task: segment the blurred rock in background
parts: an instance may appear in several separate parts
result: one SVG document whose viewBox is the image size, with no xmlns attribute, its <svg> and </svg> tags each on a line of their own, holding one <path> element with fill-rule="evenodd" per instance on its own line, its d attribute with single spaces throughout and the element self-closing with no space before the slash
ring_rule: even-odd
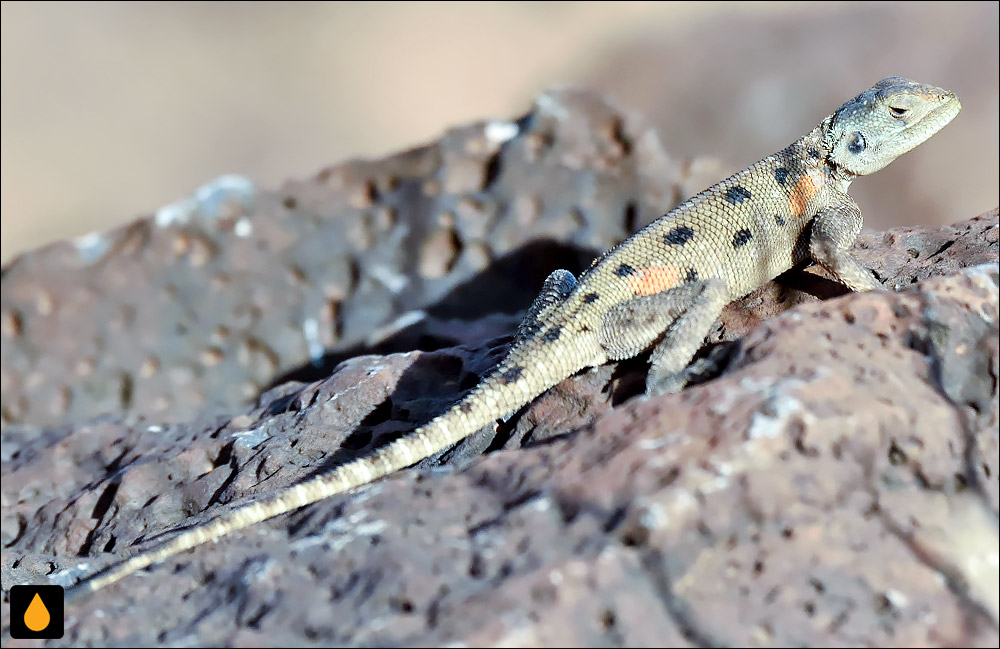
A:
<svg viewBox="0 0 1000 649">
<path fill-rule="evenodd" d="M 391 4 L 255 3 L 2 4 L 2 259 L 44 243 L 117 225 L 173 201 L 222 173 L 243 173 L 267 188 L 347 157 L 381 155 L 433 139 L 447 127 L 486 117 L 504 118 L 523 113 L 544 89 L 565 84 L 593 87 L 656 122 L 667 150 L 683 159 L 709 153 L 722 159 L 724 172 L 733 171 L 789 143 L 851 95 L 882 77 L 896 73 L 957 91 L 966 108 L 949 130 L 855 190 L 873 230 L 904 223 L 938 223 L 954 214 L 973 216 L 998 204 L 998 4 L 960 3 L 799 5 L 791 3 L 614 3 Z"/>
</svg>

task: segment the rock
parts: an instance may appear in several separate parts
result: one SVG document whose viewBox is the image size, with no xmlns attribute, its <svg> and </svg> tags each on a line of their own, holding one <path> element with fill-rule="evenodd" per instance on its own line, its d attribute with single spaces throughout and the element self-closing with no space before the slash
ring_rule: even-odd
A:
<svg viewBox="0 0 1000 649">
<path fill-rule="evenodd" d="M 326 376 L 340 361 L 364 353 L 419 348 L 427 321 L 440 317 L 474 320 L 494 312 L 516 313 L 527 307 L 553 264 L 580 271 L 590 260 L 704 185 L 713 168 L 703 160 L 691 166 L 671 159 L 643 120 L 586 91 L 564 90 L 545 94 L 528 114 L 513 122 L 484 122 L 454 129 L 437 142 L 378 161 L 351 161 L 325 169 L 310 180 L 291 182 L 275 192 L 258 188 L 245 178 L 226 176 L 204 186 L 192 197 L 119 229 L 45 247 L 16 258 L 2 271 L 0 374 L 3 384 L 0 424 L 56 426 L 104 414 L 128 413 L 132 421 L 183 422 L 208 409 L 230 413 L 268 388 L 289 379 L 311 380 Z M 370 336 L 401 318 L 408 319 L 405 333 L 388 342 Z"/>
<path fill-rule="evenodd" d="M 777 282 L 806 289 L 770 289 L 728 311 L 717 333 L 725 365 L 678 395 L 641 398 L 643 359 L 593 369 L 561 383 L 496 430 L 483 430 L 466 449 L 185 553 L 70 605 L 65 644 L 640 645 L 995 645 L 997 641 L 998 379 L 1000 372 L 997 211 L 947 228 L 905 228 L 864 237 L 858 253 L 901 291 L 842 295 L 821 301 L 808 293 L 828 280 L 794 270 Z M 84 571 L 119 560 L 177 528 L 196 524 L 365 453 L 435 415 L 469 388 L 502 355 L 517 320 L 495 318 L 475 344 L 429 351 L 355 357 L 322 381 L 278 385 L 234 417 L 209 416 L 171 426 L 126 424 L 122 415 L 61 429 L 9 426 L 4 430 L 4 583 L 71 582 Z"/>
<path fill-rule="evenodd" d="M 893 291 L 851 295 L 816 268 L 793 270 L 727 308 L 696 362 L 692 385 L 676 396 L 642 397 L 647 358 L 606 365 L 569 378 L 502 423 L 386 479 L 206 544 L 69 605 L 65 645 L 849 645 L 996 645 L 998 641 L 998 427 L 1000 228 L 996 211 L 951 226 L 898 228 L 861 236 L 855 252 Z M 188 528 L 361 456 L 445 410 L 503 356 L 522 310 L 553 267 L 581 268 L 593 253 L 641 226 L 678 198 L 681 170 L 636 121 L 590 95 L 565 91 L 544 96 L 527 118 L 515 123 L 489 123 L 453 130 L 437 144 L 377 162 L 348 162 L 278 192 L 262 192 L 233 177 L 205 188 L 192 200 L 106 236 L 47 248 L 18 259 L 2 273 L 2 584 L 69 583 Z"/>
</svg>

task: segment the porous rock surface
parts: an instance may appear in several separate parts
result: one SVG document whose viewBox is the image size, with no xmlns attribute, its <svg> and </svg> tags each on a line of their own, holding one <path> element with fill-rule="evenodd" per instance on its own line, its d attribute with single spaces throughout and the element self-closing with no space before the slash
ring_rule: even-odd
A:
<svg viewBox="0 0 1000 649">
<path fill-rule="evenodd" d="M 366 352 L 422 348 L 439 317 L 472 319 L 499 312 L 516 313 L 530 302 L 547 273 L 557 266 L 579 271 L 602 252 L 717 178 L 718 167 L 705 159 L 686 163 L 671 158 L 641 117 L 624 112 L 593 93 L 566 89 L 542 95 L 529 113 L 515 121 L 483 122 L 453 129 L 435 143 L 377 161 L 349 161 L 273 191 L 258 189 L 249 179 L 228 176 L 206 185 L 193 196 L 119 229 L 49 246 L 18 257 L 3 269 L 0 303 L 0 424 L 60 425 L 111 412 L 179 423 L 209 409 L 227 411 L 286 379 L 326 377 L 339 361 Z"/>
<path fill-rule="evenodd" d="M 709 339 L 707 372 L 679 395 L 641 397 L 645 358 L 607 365 L 567 379 L 498 427 L 484 429 L 454 449 L 374 484 L 247 529 L 169 560 L 67 606 L 66 636 L 54 645 L 504 645 L 508 646 L 867 645 L 998 645 L 998 442 L 1000 370 L 998 212 L 939 228 L 901 228 L 862 236 L 854 252 L 892 291 L 849 295 L 815 268 L 790 272 L 727 309 Z M 518 318 L 495 312 L 475 317 L 443 311 L 417 351 L 352 356 L 317 380 L 280 382 L 248 406 L 195 407 L 173 424 L 129 410 L 53 425 L 8 423 L 3 432 L 2 584 L 70 582 L 166 535 L 370 452 L 449 406 L 502 356 Z M 9 608 L 5 599 L 0 622 L 8 629 Z M 5 646 L 34 645 L 5 638 Z"/>
</svg>

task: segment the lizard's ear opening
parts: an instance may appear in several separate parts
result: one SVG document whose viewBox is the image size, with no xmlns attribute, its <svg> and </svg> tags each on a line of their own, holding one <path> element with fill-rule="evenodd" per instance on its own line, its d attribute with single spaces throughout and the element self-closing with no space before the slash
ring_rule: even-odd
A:
<svg viewBox="0 0 1000 649">
<path fill-rule="evenodd" d="M 850 153 L 857 155 L 865 151 L 867 147 L 867 141 L 861 132 L 855 131 L 850 135 L 847 143 L 847 147 Z"/>
<path fill-rule="evenodd" d="M 877 130 L 857 125 L 842 124 L 840 129 L 832 134 L 834 136 L 830 156 L 832 162 L 848 173 L 859 176 L 874 173 L 889 163 L 879 154 L 880 142 L 879 134 Z"/>
</svg>

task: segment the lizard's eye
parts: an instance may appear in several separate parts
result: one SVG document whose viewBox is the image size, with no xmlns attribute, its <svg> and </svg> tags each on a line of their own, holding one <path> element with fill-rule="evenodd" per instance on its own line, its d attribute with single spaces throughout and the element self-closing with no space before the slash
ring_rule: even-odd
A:
<svg viewBox="0 0 1000 649">
<path fill-rule="evenodd" d="M 892 116 L 897 119 L 901 119 L 906 116 L 908 112 L 908 108 L 894 106 L 890 106 L 889 109 Z"/>
<path fill-rule="evenodd" d="M 848 150 L 854 154 L 859 154 L 865 150 L 867 146 L 864 136 L 859 132 L 852 133 L 848 142 Z"/>
</svg>

